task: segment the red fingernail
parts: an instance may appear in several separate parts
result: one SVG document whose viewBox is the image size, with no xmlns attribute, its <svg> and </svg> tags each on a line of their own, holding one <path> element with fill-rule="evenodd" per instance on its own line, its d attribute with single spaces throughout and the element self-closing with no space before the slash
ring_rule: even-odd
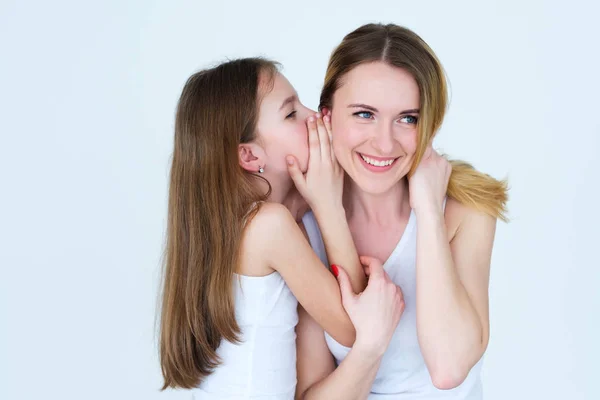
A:
<svg viewBox="0 0 600 400">
<path fill-rule="evenodd" d="M 333 264 L 331 266 L 332 273 L 337 277 L 339 273 L 339 270 L 337 265 Z"/>
</svg>

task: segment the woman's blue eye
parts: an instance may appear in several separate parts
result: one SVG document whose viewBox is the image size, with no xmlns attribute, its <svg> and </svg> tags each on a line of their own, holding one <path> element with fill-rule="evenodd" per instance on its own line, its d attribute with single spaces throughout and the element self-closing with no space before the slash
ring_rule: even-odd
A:
<svg viewBox="0 0 600 400">
<path fill-rule="evenodd" d="M 417 124 L 418 120 L 418 117 L 410 115 L 406 115 L 408 116 L 404 116 L 399 120 L 402 122 L 412 124 Z"/>
<path fill-rule="evenodd" d="M 371 112 L 367 111 L 361 111 L 353 114 L 361 118 L 366 119 L 370 119 L 373 115 Z"/>
<path fill-rule="evenodd" d="M 298 111 L 293 110 L 295 111 L 293 111 L 284 118 L 289 119 L 295 117 L 295 116 L 297 112 Z"/>
</svg>

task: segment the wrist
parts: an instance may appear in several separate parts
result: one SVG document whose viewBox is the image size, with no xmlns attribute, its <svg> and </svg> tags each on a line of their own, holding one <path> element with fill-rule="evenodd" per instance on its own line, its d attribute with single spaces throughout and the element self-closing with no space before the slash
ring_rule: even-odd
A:
<svg viewBox="0 0 600 400">
<path fill-rule="evenodd" d="M 386 351 L 387 347 L 382 345 L 381 341 L 365 340 L 359 335 L 357 335 L 355 342 L 352 348 L 353 351 L 359 355 L 366 362 L 375 363 L 380 361 Z"/>
<path fill-rule="evenodd" d="M 330 202 L 326 204 L 323 203 L 319 204 L 315 204 L 311 205 L 311 209 L 315 215 L 316 218 L 319 219 L 319 217 L 326 218 L 346 219 L 345 210 L 341 201 L 337 202 Z"/>
<path fill-rule="evenodd" d="M 440 221 L 444 221 L 444 211 L 442 206 L 432 205 L 424 205 L 420 207 L 415 207 L 414 210 L 416 216 L 419 221 L 433 221 L 431 222 Z"/>
</svg>

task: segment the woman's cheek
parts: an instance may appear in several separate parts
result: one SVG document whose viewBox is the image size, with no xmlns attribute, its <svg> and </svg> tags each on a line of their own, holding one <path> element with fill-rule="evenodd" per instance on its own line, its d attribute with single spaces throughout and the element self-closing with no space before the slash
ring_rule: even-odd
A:
<svg viewBox="0 0 600 400">
<path fill-rule="evenodd" d="M 417 146 L 417 133 L 416 129 L 411 132 L 406 132 L 402 134 L 399 141 L 402 147 L 405 151 L 406 153 L 410 153 L 414 154 L 416 150 Z"/>
</svg>

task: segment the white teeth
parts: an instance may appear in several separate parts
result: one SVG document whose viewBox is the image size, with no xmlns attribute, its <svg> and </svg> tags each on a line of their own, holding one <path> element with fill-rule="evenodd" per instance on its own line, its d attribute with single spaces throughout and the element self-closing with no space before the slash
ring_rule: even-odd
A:
<svg viewBox="0 0 600 400">
<path fill-rule="evenodd" d="M 365 156 L 361 154 L 361 156 L 365 162 L 369 163 L 368 164 L 380 167 L 388 166 L 392 164 L 395 160 L 396 159 L 391 159 L 383 161 L 375 160 Z"/>
</svg>

